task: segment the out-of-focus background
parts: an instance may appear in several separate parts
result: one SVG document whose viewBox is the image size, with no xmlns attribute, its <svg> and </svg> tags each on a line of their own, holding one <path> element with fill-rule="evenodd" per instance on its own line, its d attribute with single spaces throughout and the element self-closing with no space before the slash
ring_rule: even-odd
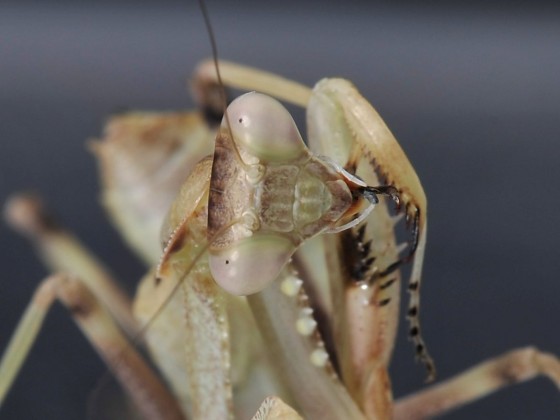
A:
<svg viewBox="0 0 560 420">
<path fill-rule="evenodd" d="M 416 167 L 429 197 L 429 236 L 422 297 L 422 321 L 425 337 L 438 366 L 440 378 L 445 378 L 482 360 L 530 343 L 560 355 L 560 304 L 559 199 L 560 175 L 560 10 L 547 3 L 535 2 L 529 7 L 510 2 L 427 2 L 242 2 L 208 1 L 221 57 L 270 70 L 310 85 L 324 76 L 341 76 L 352 80 L 383 116 Z M 186 90 L 186 76 L 199 60 L 210 55 L 209 39 L 195 1 L 19 2 L 3 1 L 0 5 L 0 202 L 18 190 L 38 190 L 62 222 L 80 236 L 132 291 L 143 270 L 108 223 L 99 205 L 95 161 L 85 148 L 85 140 L 99 135 L 106 116 L 124 108 L 151 109 L 182 109 L 194 106 Z M 56 305 L 1 412 L 1 419 L 83 419 L 88 395 L 105 368 L 60 305 Z M 46 273 L 27 242 L 0 225 L 0 349 L 4 348 L 37 283 Z M 551 419 L 560 417 L 560 394 L 549 381 L 541 379 L 502 391 L 443 418 Z M 392 367 L 395 395 L 400 396 L 421 387 L 426 373 L 413 360 L 413 350 L 402 333 Z"/>
</svg>

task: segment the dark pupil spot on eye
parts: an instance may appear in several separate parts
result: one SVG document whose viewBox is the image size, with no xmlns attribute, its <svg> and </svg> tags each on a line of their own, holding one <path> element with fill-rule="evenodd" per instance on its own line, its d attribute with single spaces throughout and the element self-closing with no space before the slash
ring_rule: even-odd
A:
<svg viewBox="0 0 560 420">
<path fill-rule="evenodd" d="M 243 122 L 243 118 L 239 118 L 238 122 L 241 123 Z"/>
<path fill-rule="evenodd" d="M 226 260 L 225 263 L 226 265 L 229 264 L 229 260 Z"/>
</svg>

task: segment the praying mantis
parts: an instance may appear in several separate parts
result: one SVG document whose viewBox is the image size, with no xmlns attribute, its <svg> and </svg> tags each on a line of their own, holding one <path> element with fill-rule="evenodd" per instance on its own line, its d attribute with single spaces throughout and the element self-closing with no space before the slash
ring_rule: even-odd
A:
<svg viewBox="0 0 560 420">
<path fill-rule="evenodd" d="M 490 352 L 484 356 L 488 357 L 489 356 L 500 353 L 502 351 L 506 350 L 506 348 L 502 347 L 498 348 L 496 348 L 491 354 Z M 418 381 L 419 377 L 421 378 L 422 374 L 420 370 L 416 368 L 414 376 L 416 381 Z M 522 343 L 518 343 L 515 345 L 527 344 L 525 343 L 530 342 L 534 341 L 530 337 L 526 339 L 521 342 Z M 425 310 L 424 315 L 425 317 L 427 312 L 429 311 L 429 307 L 432 303 L 430 305 L 426 304 L 424 306 Z M 395 126 L 395 124 L 391 123 L 391 128 L 394 130 L 399 130 L 399 127 Z M 432 244 L 431 246 L 432 236 L 430 233 L 430 241 L 428 246 L 431 250 Z M 432 215 L 430 218 L 431 221 L 431 225 L 435 224 L 434 218 Z M 462 284 L 469 283 L 471 283 L 475 280 L 469 279 Z M 469 359 L 473 364 L 479 358 L 472 358 L 474 359 Z M 534 386 L 538 386 L 536 384 L 532 384 L 525 387 L 526 388 Z M 548 384 L 544 385 L 543 383 L 543 388 L 544 388 L 548 389 L 549 385 Z M 433 302 L 437 298 L 431 298 L 429 302 Z M 435 345 L 431 344 L 432 351 L 435 351 L 434 346 Z M 413 160 L 416 162 L 418 158 L 417 159 L 416 153 Z M 468 366 L 468 363 L 464 362 L 466 363 L 462 366 L 464 368 Z M 548 348 L 554 350 L 554 347 L 550 347 L 553 345 L 549 345 Z M 414 151 L 414 147 L 418 147 L 421 149 L 423 148 L 419 146 L 412 146 L 412 147 Z M 431 275 L 429 276 L 425 275 L 424 277 L 428 279 L 428 277 L 434 277 Z M 467 325 L 462 327 L 463 328 L 469 328 L 468 323 Z M 403 346 L 405 351 L 410 350 L 404 346 Z M 408 355 L 408 354 L 404 357 L 400 358 L 405 360 Z M 431 195 L 430 196 L 431 201 L 433 204 L 433 199 Z M 430 280 L 425 283 L 428 284 L 433 280 Z M 544 343 L 542 346 L 546 348 L 547 347 Z M 432 203 L 431 205 L 431 209 L 434 207 Z M 424 325 L 426 325 L 427 321 L 424 321 Z M 405 147 L 408 153 L 409 149 Z M 454 311 L 450 309 L 451 314 Z M 453 202 L 453 200 L 449 199 L 450 202 Z M 427 297 L 423 297 L 424 301 Z M 429 327 L 425 326 L 425 330 Z M 455 371 L 459 371 L 458 367 Z M 445 377 L 449 375 L 441 375 Z M 319 74 L 320 77 L 324 74 Z M 399 134 L 398 138 L 402 137 Z M 423 153 L 426 150 L 422 150 Z M 430 334 L 433 335 L 438 335 L 436 334 Z M 541 345 L 540 341 L 538 344 Z M 206 54 L 207 56 L 207 50 L 206 52 L 205 56 Z M 455 273 L 456 272 L 452 270 L 452 272 L 454 272 Z M 444 277 L 440 275 L 439 277 Z M 450 276 L 445 276 L 446 278 Z M 429 251 L 432 252 L 436 252 L 434 251 Z M 415 388 L 417 387 L 416 383 Z M 534 269 L 535 265 L 533 265 Z M 502 267 L 500 267 L 501 271 Z M 439 301 L 439 297 L 437 300 Z M 61 200 L 58 201 L 62 201 L 62 198 Z M 312 80 L 309 81 L 312 82 Z M 472 199 L 475 200 L 475 198 Z M 440 263 L 440 261 L 437 262 Z M 393 94 L 395 93 L 394 91 Z M 436 199 L 437 201 L 437 196 Z"/>
</svg>

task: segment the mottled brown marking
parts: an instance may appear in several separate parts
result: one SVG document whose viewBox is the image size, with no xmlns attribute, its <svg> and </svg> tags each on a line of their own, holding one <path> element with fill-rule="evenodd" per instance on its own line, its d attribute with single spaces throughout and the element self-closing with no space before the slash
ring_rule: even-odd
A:
<svg viewBox="0 0 560 420">
<path fill-rule="evenodd" d="M 393 278 L 380 285 L 380 289 L 386 289 L 392 285 L 396 280 L 396 278 Z"/>
<path fill-rule="evenodd" d="M 381 307 L 385 306 L 389 304 L 391 300 L 391 298 L 385 298 L 387 299 L 383 299 L 378 302 L 378 306 Z"/>
<path fill-rule="evenodd" d="M 372 240 L 371 242 L 371 240 L 367 242 L 362 244 L 361 248 L 362 248 L 361 250 L 364 255 L 369 255 L 371 251 Z"/>
<path fill-rule="evenodd" d="M 80 318 L 84 318 L 88 317 L 91 313 L 91 307 L 89 307 L 89 305 L 81 303 L 75 302 L 76 303 L 69 304 L 67 307 L 71 314 L 75 317 Z"/>
<path fill-rule="evenodd" d="M 43 204 L 40 198 L 34 194 L 30 193 L 25 193 L 13 196 L 7 201 L 5 209 L 5 216 L 7 221 L 16 229 L 23 233 L 32 237 L 39 237 L 42 235 L 55 234 L 64 231 L 45 209 Z"/>
<path fill-rule="evenodd" d="M 217 137 L 212 167 L 208 206 L 208 237 L 212 239 L 215 235 L 235 218 L 235 210 L 240 206 L 236 201 L 242 193 L 236 193 L 232 188 L 232 182 L 238 177 L 239 165 L 230 144 L 232 140 L 225 134 L 221 132 Z M 226 246 L 232 240 L 226 231 L 213 245 L 216 246 Z"/>
<path fill-rule="evenodd" d="M 360 228 L 357 231 L 355 238 L 358 243 L 363 243 L 364 235 L 365 237 L 366 225 L 364 224 L 362 224 Z"/>
<path fill-rule="evenodd" d="M 349 276 L 344 278 L 351 282 L 361 281 L 364 280 L 367 270 L 364 264 L 364 260 L 359 248 L 360 238 L 363 238 L 365 230 L 365 225 L 358 230 L 357 234 L 355 234 L 351 231 L 345 231 L 341 233 L 342 241 L 341 251 L 343 255 L 340 261 L 344 261 L 347 271 L 348 269 Z"/>
<path fill-rule="evenodd" d="M 356 160 L 352 159 L 349 161 L 348 161 L 344 168 L 346 171 L 352 174 L 355 174 L 357 171 L 357 167 L 358 163 Z"/>
<path fill-rule="evenodd" d="M 172 242 L 168 244 L 167 254 L 172 254 L 177 252 L 181 250 L 184 245 L 187 238 L 187 230 L 185 227 L 181 227 L 178 231 L 174 237 Z"/>
</svg>

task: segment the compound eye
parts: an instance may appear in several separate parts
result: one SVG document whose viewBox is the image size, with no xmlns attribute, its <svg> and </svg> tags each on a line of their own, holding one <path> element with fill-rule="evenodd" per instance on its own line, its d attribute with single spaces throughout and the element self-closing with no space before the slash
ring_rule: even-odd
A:
<svg viewBox="0 0 560 420">
<path fill-rule="evenodd" d="M 290 114 L 278 101 L 266 95 L 255 92 L 250 92 L 234 100 L 228 107 L 227 111 L 232 132 L 236 144 L 250 154 L 264 161 L 276 162 L 293 160 L 309 153 Z M 221 126 L 227 129 L 225 118 Z"/>
<path fill-rule="evenodd" d="M 230 247 L 220 250 L 210 250 L 209 263 L 211 272 L 216 282 L 229 293 L 236 295 L 249 295 L 259 292 L 275 280 L 284 266 L 289 260 L 296 248 L 290 240 L 280 235 L 268 234 L 256 234 L 250 237 L 240 240 Z"/>
</svg>

